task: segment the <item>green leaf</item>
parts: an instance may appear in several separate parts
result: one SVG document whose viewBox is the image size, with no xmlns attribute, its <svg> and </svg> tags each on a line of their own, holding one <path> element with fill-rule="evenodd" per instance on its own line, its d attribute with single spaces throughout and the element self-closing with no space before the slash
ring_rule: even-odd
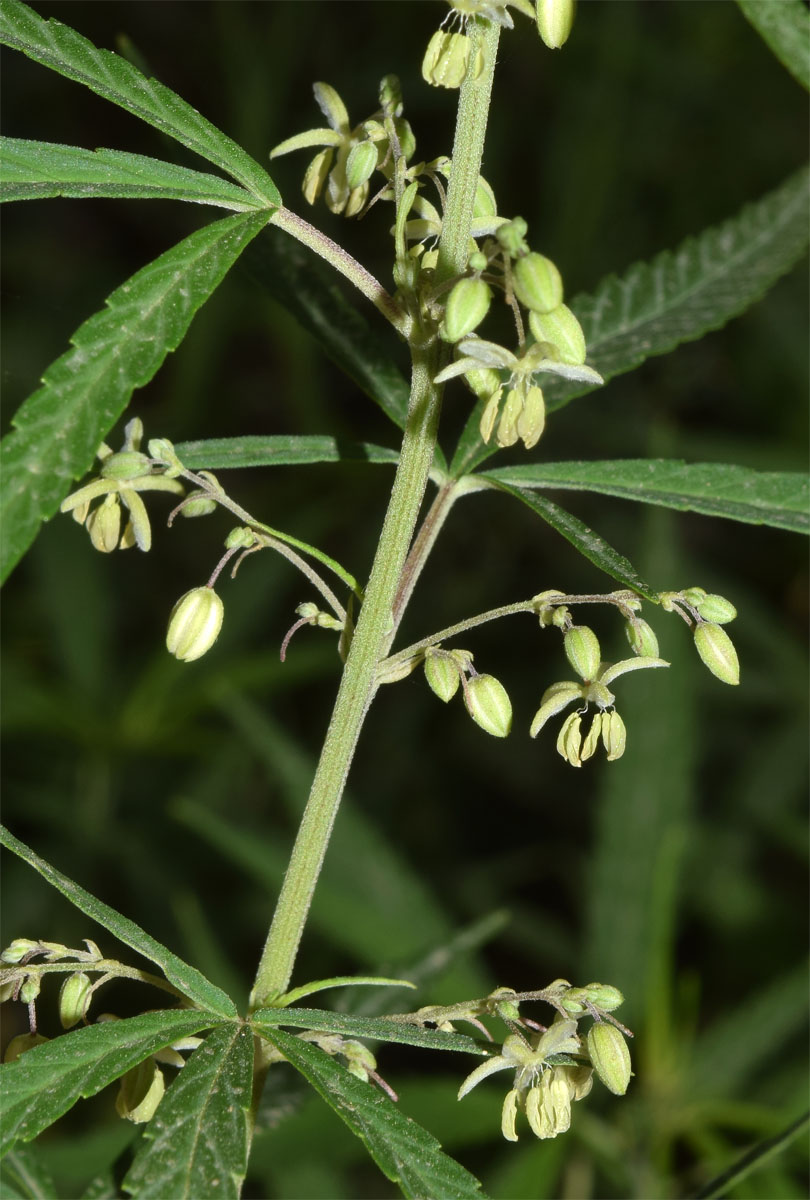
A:
<svg viewBox="0 0 810 1200">
<path fill-rule="evenodd" d="M 0 201 L 26 200 L 61 196 L 69 198 L 99 198 L 174 199 L 219 206 L 239 212 L 254 211 L 261 206 L 253 195 L 235 184 L 211 174 L 197 171 L 145 156 L 106 149 L 88 150 L 80 147 L 44 142 L 2 137 L 0 141 Z"/>
<path fill-rule="evenodd" d="M 397 464 L 399 457 L 399 451 L 367 443 L 346 442 L 328 436 L 308 435 L 270 435 L 237 437 L 183 442 L 175 444 L 175 449 L 183 464 L 192 470 L 297 465 L 311 463 L 350 461 Z"/>
<path fill-rule="evenodd" d="M 281 198 L 270 176 L 241 148 L 174 92 L 157 81 L 146 77 L 131 63 L 113 52 L 96 48 L 90 41 L 55 19 L 44 20 L 19 0 L 4 0 L 0 13 L 0 42 L 21 51 L 32 59 L 85 86 L 155 127 L 221 168 L 256 196 L 264 207 L 275 208 L 281 205 Z"/>
<path fill-rule="evenodd" d="M 810 1114 L 804 1113 L 776 1136 L 762 1140 L 745 1153 L 729 1168 L 711 1181 L 694 1194 L 696 1200 L 713 1200 L 728 1196 L 747 1178 L 762 1167 L 771 1158 L 784 1152 L 789 1145 L 801 1134 L 805 1134 L 805 1142 L 810 1118 Z"/>
<path fill-rule="evenodd" d="M 218 1023 L 218 1015 L 197 1010 L 161 1010 L 126 1019 L 87 1026 L 37 1046 L 0 1068 L 0 1092 L 4 1116 L 0 1141 L 0 1153 L 5 1153 L 18 1141 L 29 1141 L 59 1118 L 80 1099 L 91 1096 L 154 1053 L 181 1038 L 189 1036 Z"/>
<path fill-rule="evenodd" d="M 630 562 L 606 542 L 603 538 L 565 510 L 543 497 L 536 496 L 525 490 L 499 481 L 493 481 L 496 488 L 520 500 L 541 517 L 567 540 L 586 558 L 625 587 L 630 588 L 642 596 L 657 603 L 657 594 L 646 581 L 642 579 Z"/>
<path fill-rule="evenodd" d="M 164 1200 L 168 1197 L 203 1197 L 215 1194 L 225 1200 L 237 1200 L 247 1168 L 249 1141 L 248 1111 L 252 1098 L 253 1038 L 249 1027 L 229 1025 L 214 1030 L 194 1052 L 167 1092 L 156 1113 L 144 1131 L 143 1140 L 122 1187 L 142 1200 Z"/>
<path fill-rule="evenodd" d="M 738 5 L 747 19 L 786 68 L 806 90 L 810 90 L 810 14 L 805 4 L 799 0 L 737 0 Z"/>
<path fill-rule="evenodd" d="M 277 300 L 319 343 L 328 355 L 385 413 L 402 430 L 405 426 L 409 396 L 408 384 L 387 353 L 381 349 L 378 337 L 370 328 L 364 316 L 349 303 L 334 279 L 334 274 L 320 260 L 291 238 L 278 233 L 253 246 L 245 261 L 259 285 Z"/>
<path fill-rule="evenodd" d="M 621 277 L 610 276 L 602 280 L 594 293 L 577 295 L 569 304 L 583 326 L 588 350 L 588 361 L 606 380 L 635 368 L 649 357 L 660 355 L 720 327 L 752 305 L 799 260 L 808 243 L 808 171 L 805 166 L 758 202 L 744 206 L 736 216 L 685 241 L 674 251 L 664 251 L 649 262 L 634 263 Z M 487 446 L 475 435 L 480 412 L 471 414 L 454 456 L 452 472 L 456 479 L 498 451 L 494 443 Z M 541 381 L 548 414 L 558 410 L 575 398 L 593 391 L 593 386 L 550 377 Z"/>
<path fill-rule="evenodd" d="M 59 1200 L 50 1173 L 39 1159 L 35 1148 L 20 1146 L 5 1157 L 0 1168 L 0 1194 L 6 1200 Z"/>
<path fill-rule="evenodd" d="M 369 1153 L 383 1173 L 400 1187 L 405 1196 L 435 1200 L 483 1200 L 479 1181 L 457 1162 L 442 1152 L 440 1145 L 431 1134 L 401 1112 L 389 1099 L 366 1082 L 360 1080 L 319 1048 L 276 1028 L 264 1034 L 299 1072 L 304 1075 L 334 1111 L 365 1144 Z"/>
<path fill-rule="evenodd" d="M 102 440 L 127 405 L 133 390 L 151 380 L 168 354 L 179 345 L 193 317 L 249 242 L 267 222 L 265 212 L 229 216 L 196 232 L 139 271 L 110 295 L 104 308 L 81 325 L 71 340 L 74 348 L 52 363 L 43 376 L 43 386 L 21 405 L 13 420 L 15 428 L 0 444 L 0 516 L 4 527 L 0 579 L 4 579 L 32 542 L 42 520 L 52 516 L 69 488 L 69 482 L 87 472 Z"/>
<path fill-rule="evenodd" d="M 32 850 L 13 836 L 4 826 L 0 825 L 0 842 L 26 862 L 81 911 L 110 932 L 121 941 L 160 967 L 169 982 L 196 1005 L 224 1018 L 236 1017 L 236 1008 L 229 997 L 194 968 L 181 960 L 137 925 L 100 901 L 35 854 Z"/>
<path fill-rule="evenodd" d="M 810 531 L 809 502 L 810 488 L 806 475 L 789 472 L 762 472 L 739 466 L 707 463 L 688 464 L 680 460 L 628 459 L 611 461 L 546 463 L 511 466 L 480 473 L 483 477 L 525 488 L 548 488 L 590 491 L 670 508 L 801 532 Z"/>
<path fill-rule="evenodd" d="M 290 1026 L 354 1037 L 360 1037 L 439 1050 L 448 1050 L 482 1055 L 487 1052 L 473 1038 L 466 1035 L 424 1028 L 390 1018 L 369 1018 L 322 1010 L 291 1007 L 282 1009 L 260 1009 L 252 1015 L 251 1024 L 263 1036 L 272 1036 L 267 1032 L 281 1026 Z"/>
</svg>

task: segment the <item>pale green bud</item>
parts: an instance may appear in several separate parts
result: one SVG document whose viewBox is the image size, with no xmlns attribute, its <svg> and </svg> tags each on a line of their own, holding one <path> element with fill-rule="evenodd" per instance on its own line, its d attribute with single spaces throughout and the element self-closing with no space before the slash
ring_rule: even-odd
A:
<svg viewBox="0 0 810 1200">
<path fill-rule="evenodd" d="M 162 438 L 150 439 L 148 446 L 149 456 L 167 467 L 165 474 L 166 478 L 176 478 L 184 468 L 176 453 L 172 442 L 168 439 Z"/>
<path fill-rule="evenodd" d="M 87 518 L 86 525 L 93 547 L 101 552 L 109 553 L 115 550 L 119 541 L 121 521 L 121 511 L 118 496 L 113 493 L 107 496 L 102 503 L 91 512 Z"/>
<path fill-rule="evenodd" d="M 523 409 L 523 396 L 517 388 L 511 388 L 507 393 L 498 424 L 496 439 L 498 445 L 503 448 L 513 445 L 518 439 L 517 423 Z"/>
<path fill-rule="evenodd" d="M 464 700 L 469 714 L 480 727 L 493 736 L 505 737 L 510 733 L 512 718 L 512 708 L 507 692 L 501 683 L 490 675 L 483 674 L 474 676 L 464 686 Z"/>
<path fill-rule="evenodd" d="M 22 1054 L 31 1049 L 48 1041 L 48 1038 L 38 1033 L 25 1033 L 14 1038 L 9 1042 L 4 1055 L 4 1063 L 10 1063 L 19 1058 Z"/>
<path fill-rule="evenodd" d="M 737 611 L 734 605 L 724 597 L 716 594 L 709 594 L 694 605 L 699 614 L 707 621 L 720 625 L 724 625 L 737 617 Z"/>
<path fill-rule="evenodd" d="M 487 269 L 488 261 L 486 255 L 478 249 L 470 254 L 468 261 L 468 269 L 479 274 Z"/>
<path fill-rule="evenodd" d="M 561 304 L 563 295 L 562 281 L 558 270 L 551 260 L 537 252 L 532 252 L 518 258 L 513 267 L 513 287 L 518 300 L 526 307 L 541 314 L 550 312 Z"/>
<path fill-rule="evenodd" d="M 567 717 L 561 728 L 557 739 L 556 748 L 558 753 L 573 766 L 580 767 L 581 763 L 580 750 L 582 741 L 581 730 L 581 718 L 579 713 L 573 712 Z"/>
<path fill-rule="evenodd" d="M 626 728 L 622 719 L 616 710 L 609 712 L 603 712 L 601 729 L 603 742 L 607 755 L 608 761 L 615 761 L 624 754 L 626 742 Z"/>
<path fill-rule="evenodd" d="M 410 159 L 414 153 L 416 148 L 416 140 L 411 127 L 406 119 L 398 117 L 394 121 L 394 128 L 400 147 L 402 155 L 406 161 Z"/>
<path fill-rule="evenodd" d="M 526 221 L 521 217 L 516 217 L 496 229 L 495 237 L 498 243 L 504 251 L 513 256 L 523 252 L 526 248 L 525 237 L 528 227 Z"/>
<path fill-rule="evenodd" d="M 625 624 L 625 632 L 629 643 L 635 655 L 644 657 L 659 658 L 659 647 L 657 637 L 653 629 L 645 620 L 638 618 L 633 618 Z"/>
<path fill-rule="evenodd" d="M 684 589 L 680 594 L 685 601 L 691 605 L 695 606 L 705 599 L 707 595 L 706 589 L 697 586 Z M 677 596 L 677 593 L 670 593 L 666 595 L 672 595 Z"/>
<path fill-rule="evenodd" d="M 572 27 L 575 9 L 575 0 L 536 0 L 536 17 L 538 31 L 542 40 L 546 46 L 552 49 L 560 48 L 568 38 Z"/>
<path fill-rule="evenodd" d="M 458 88 L 467 77 L 477 78 L 483 67 L 483 57 L 479 49 L 471 59 L 471 42 L 465 34 L 437 30 L 431 38 L 422 63 L 422 76 L 428 84 L 451 89 Z"/>
<path fill-rule="evenodd" d="M 148 456 L 137 451 L 122 451 L 113 454 L 105 459 L 99 473 L 102 478 L 118 480 L 127 480 L 132 479 L 150 474 L 151 464 Z"/>
<path fill-rule="evenodd" d="M 25 1004 L 30 1004 L 34 1002 L 40 993 L 41 987 L 41 979 L 37 976 L 31 975 L 26 977 L 20 988 L 19 995 L 20 1001 Z"/>
<path fill-rule="evenodd" d="M 603 713 L 597 712 L 594 717 L 587 735 L 583 741 L 580 753 L 580 758 L 583 762 L 590 758 L 595 752 L 598 747 L 599 739 L 602 729 Z"/>
<path fill-rule="evenodd" d="M 180 510 L 180 515 L 186 518 L 194 518 L 212 514 L 218 507 L 217 501 L 204 493 L 201 492 L 190 498 L 183 504 Z"/>
<path fill-rule="evenodd" d="M 491 437 L 498 415 L 502 393 L 502 389 L 499 387 L 487 402 L 483 410 L 479 424 L 479 431 L 483 441 L 487 444 Z"/>
<path fill-rule="evenodd" d="M 482 322 L 488 311 L 491 299 L 491 290 L 482 278 L 461 278 L 453 287 L 447 299 L 440 335 L 445 341 L 455 343 L 472 332 Z"/>
<path fill-rule="evenodd" d="M 564 649 L 569 662 L 585 682 L 592 680 L 598 675 L 601 658 L 601 651 L 598 639 L 595 634 L 588 626 L 573 626 L 564 634 Z"/>
<path fill-rule="evenodd" d="M 92 984 L 89 976 L 83 972 L 78 972 L 67 977 L 61 985 L 59 997 L 59 1016 L 63 1028 L 70 1029 L 85 1017 L 89 1003 Z"/>
<path fill-rule="evenodd" d="M 606 1012 L 612 1012 L 624 1002 L 624 997 L 620 990 L 613 986 L 595 982 L 587 984 L 583 991 L 587 994 L 589 999 L 594 1006 Z"/>
<path fill-rule="evenodd" d="M 532 597 L 532 602 L 535 606 L 541 627 L 545 627 L 551 624 L 553 615 L 555 608 L 552 602 L 555 598 L 564 596 L 565 593 L 554 589 L 549 589 Z"/>
<path fill-rule="evenodd" d="M 738 685 L 740 680 L 739 660 L 731 639 L 722 627 L 716 623 L 704 622 L 695 627 L 694 632 L 695 645 L 703 662 L 718 679 L 731 685 Z"/>
<path fill-rule="evenodd" d="M 24 938 L 16 938 L 0 954 L 0 961 L 7 963 L 14 964 L 21 962 L 24 957 L 37 949 L 39 943 L 30 939 Z"/>
<path fill-rule="evenodd" d="M 237 547 L 246 549 L 252 547 L 256 541 L 256 535 L 249 527 L 243 526 L 232 529 L 227 536 L 224 543 L 226 549 L 232 549 Z"/>
<path fill-rule="evenodd" d="M 519 1139 L 516 1130 L 516 1119 L 518 1096 L 519 1094 L 517 1090 L 513 1088 L 507 1093 L 503 1103 L 501 1124 L 502 1136 L 507 1140 L 515 1142 Z"/>
<path fill-rule="evenodd" d="M 189 662 L 200 657 L 209 650 L 216 640 L 222 625 L 224 610 L 223 601 L 211 587 L 204 586 L 191 589 L 179 600 L 172 610 L 166 640 L 167 650 L 182 661 Z"/>
<path fill-rule="evenodd" d="M 471 368 L 465 371 L 462 377 L 464 381 L 473 393 L 479 398 L 490 398 L 501 391 L 501 377 L 494 368 L 482 367 L 480 368 Z"/>
<path fill-rule="evenodd" d="M 353 146 L 348 155 L 345 168 L 347 185 L 352 190 L 359 188 L 368 181 L 376 168 L 378 160 L 378 149 L 372 142 L 364 141 Z"/>
<path fill-rule="evenodd" d="M 442 700 L 446 703 L 454 696 L 458 689 L 460 682 L 460 675 L 458 666 L 450 654 L 429 647 L 425 655 L 424 670 L 427 681 L 432 691 Z"/>
<path fill-rule="evenodd" d="M 525 395 L 523 405 L 516 426 L 517 432 L 527 451 L 535 446 L 543 432 L 545 424 L 545 405 L 542 389 L 536 385 L 529 388 Z"/>
<path fill-rule="evenodd" d="M 152 1118 L 164 1094 L 165 1086 L 163 1074 L 151 1057 L 130 1070 L 121 1078 L 120 1086 L 115 1105 L 118 1115 L 135 1123 L 146 1123 Z"/>
<path fill-rule="evenodd" d="M 586 352 L 585 337 L 579 322 L 573 312 L 565 304 L 561 304 L 547 313 L 532 311 L 529 316 L 530 329 L 537 342 L 553 344 L 561 362 L 574 365 L 581 365 L 585 362 Z"/>
<path fill-rule="evenodd" d="M 632 1074 L 630 1055 L 625 1039 L 618 1028 L 606 1022 L 596 1022 L 587 1033 L 587 1049 L 594 1068 L 601 1081 L 614 1095 L 625 1095 Z"/>
</svg>

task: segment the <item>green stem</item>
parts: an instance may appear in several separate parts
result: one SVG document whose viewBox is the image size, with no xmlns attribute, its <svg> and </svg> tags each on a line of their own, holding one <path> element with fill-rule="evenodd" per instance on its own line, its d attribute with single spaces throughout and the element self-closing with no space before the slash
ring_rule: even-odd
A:
<svg viewBox="0 0 810 1200">
<path fill-rule="evenodd" d="M 312 897 L 363 722 L 376 689 L 376 671 L 392 631 L 394 602 L 433 460 L 442 391 L 432 383 L 448 350 L 436 337 L 435 327 L 415 327 L 410 341 L 413 366 L 409 411 L 398 468 L 372 569 L 313 784 L 289 863 L 251 995 L 251 1009 L 266 1006 L 287 989 Z M 482 47 L 487 65 L 479 79 L 466 81 L 462 88 L 447 207 L 439 251 L 440 268 L 451 274 L 464 270 L 468 256 L 473 203 L 482 155 L 499 28 L 486 22 L 475 26 L 473 37 Z"/>
</svg>

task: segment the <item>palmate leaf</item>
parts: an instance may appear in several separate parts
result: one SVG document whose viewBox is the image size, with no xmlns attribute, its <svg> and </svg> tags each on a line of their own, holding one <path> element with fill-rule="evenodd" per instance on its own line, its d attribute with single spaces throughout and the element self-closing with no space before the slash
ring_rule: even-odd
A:
<svg viewBox="0 0 810 1200">
<path fill-rule="evenodd" d="M 810 90 L 810 12 L 801 0 L 737 0 L 738 6 L 776 56 L 806 90 Z"/>
<path fill-rule="evenodd" d="M 0 842 L 32 867 L 49 883 L 64 895 L 76 907 L 124 943 L 158 966 L 169 981 L 193 1003 L 223 1018 L 236 1017 L 236 1007 L 226 993 L 208 980 L 195 968 L 185 963 L 134 923 L 86 891 L 39 857 L 27 846 L 14 837 L 4 826 L 0 825 Z"/>
<path fill-rule="evenodd" d="M 367 443 L 344 442 L 330 436 L 308 435 L 253 435 L 251 436 L 201 440 L 176 443 L 175 449 L 183 464 L 193 470 L 295 465 L 346 461 L 397 464 L 400 451 Z"/>
<path fill-rule="evenodd" d="M 132 1018 L 91 1025 L 71 1032 L 28 1050 L 14 1061 L 0 1067 L 0 1095 L 3 1117 L 0 1139 L 0 1154 L 4 1154 L 19 1141 L 28 1142 L 59 1118 L 80 1099 L 91 1096 L 157 1051 L 184 1037 L 191 1036 L 220 1022 L 218 1015 L 197 1010 L 174 1009 L 144 1013 Z"/>
<path fill-rule="evenodd" d="M 639 574 L 628 560 L 606 542 L 602 537 L 564 509 L 541 496 L 536 496 L 524 488 L 493 480 L 494 487 L 520 500 L 541 517 L 575 547 L 582 555 L 607 574 L 624 586 L 657 603 L 657 594 Z"/>
<path fill-rule="evenodd" d="M 81 325 L 71 339 L 74 348 L 52 363 L 43 376 L 43 386 L 23 403 L 12 420 L 15 428 L 0 445 L 0 517 L 4 529 L 0 555 L 0 580 L 4 579 L 34 539 L 41 521 L 53 515 L 72 481 L 87 471 L 102 440 L 125 408 L 134 389 L 147 383 L 183 338 L 196 311 L 211 294 L 247 244 L 267 222 L 266 211 L 233 215 L 200 229 L 142 269 L 110 295 L 104 308 Z"/>
<path fill-rule="evenodd" d="M 96 48 L 90 41 L 55 19 L 45 20 L 19 0 L 5 0 L 0 9 L 0 42 L 21 51 L 34 60 L 87 87 L 162 131 L 225 171 L 256 196 L 263 207 L 277 208 L 281 203 L 281 197 L 268 173 L 239 146 L 169 88 L 145 76 L 131 63 L 113 52 Z"/>
<path fill-rule="evenodd" d="M 810 532 L 810 485 L 806 476 L 797 472 L 762 472 L 735 465 L 711 464 L 688 464 L 679 460 L 630 459 L 612 461 L 551 463 L 518 465 L 482 472 L 483 477 L 525 488 L 585 490 L 675 509 L 801 532 Z"/>
<path fill-rule="evenodd" d="M 442 1151 L 440 1145 L 431 1134 L 401 1112 L 397 1106 L 369 1084 L 357 1078 L 321 1049 L 279 1029 L 267 1029 L 264 1034 L 312 1085 L 335 1112 L 365 1144 L 371 1156 L 385 1175 L 399 1186 L 405 1196 L 435 1200 L 484 1200 L 479 1181 L 457 1162 Z"/>
<path fill-rule="evenodd" d="M 575 296 L 570 305 L 583 327 L 588 348 L 588 361 L 606 380 L 635 368 L 644 361 L 719 328 L 753 304 L 802 256 L 808 241 L 808 169 L 803 167 L 760 201 L 744 206 L 735 217 L 683 242 L 675 251 L 664 251 L 649 262 L 636 263 L 621 276 L 609 276 L 601 282 L 594 293 Z M 497 452 L 496 444 L 485 445 L 476 434 L 480 414 L 473 413 L 463 433 L 451 469 L 456 478 Z M 553 377 L 547 382 L 540 379 L 549 414 L 595 388 Z"/>
<path fill-rule="evenodd" d="M 97 198 L 174 199 L 223 207 L 237 212 L 254 211 L 263 206 L 254 195 L 239 186 L 212 174 L 193 170 L 146 156 L 107 149 L 89 150 L 74 146 L 0 136 L 0 202 L 56 197 L 77 198 Z"/>
<path fill-rule="evenodd" d="M 215 1029 L 193 1053 L 169 1089 L 143 1135 L 143 1141 L 123 1182 L 123 1189 L 143 1200 L 163 1200 L 167 1197 L 196 1199 L 215 1194 L 225 1200 L 237 1200 L 246 1171 L 249 1145 L 248 1111 L 251 1101 L 253 1058 L 253 1037 L 249 1027 L 231 1024 Z"/>
<path fill-rule="evenodd" d="M 279 1026 L 289 1026 L 381 1041 L 398 1043 L 431 1049 L 469 1053 L 483 1055 L 487 1052 L 470 1036 L 425 1028 L 389 1018 L 372 1018 L 314 1009 L 289 1007 L 282 1009 L 260 1009 L 252 1015 L 251 1022 L 256 1031 L 263 1035 Z"/>
</svg>

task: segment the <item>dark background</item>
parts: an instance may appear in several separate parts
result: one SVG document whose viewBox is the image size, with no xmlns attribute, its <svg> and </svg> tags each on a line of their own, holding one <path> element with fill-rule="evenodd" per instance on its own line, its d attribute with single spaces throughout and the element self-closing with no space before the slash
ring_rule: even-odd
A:
<svg viewBox="0 0 810 1200">
<path fill-rule="evenodd" d="M 382 996 L 395 1009 L 483 994 L 497 984 L 532 989 L 561 976 L 580 983 L 602 977 L 626 992 L 622 1018 L 636 1030 L 634 1085 L 624 1102 L 595 1095 L 579 1107 L 566 1138 L 507 1147 L 497 1133 L 503 1089 L 489 1082 L 456 1107 L 454 1092 L 470 1064 L 384 1050 L 379 1063 L 408 1113 L 425 1124 L 499 1197 L 688 1195 L 759 1137 L 774 1134 L 800 1111 L 806 929 L 806 556 L 797 536 L 571 493 L 554 496 L 626 554 L 658 588 L 702 585 L 734 600 L 743 686 L 728 689 L 700 667 L 684 625 L 656 610 L 651 617 L 672 669 L 619 681 L 616 698 L 629 730 L 625 759 L 572 770 L 555 753 L 556 724 L 531 743 L 525 732 L 546 685 L 569 674 L 558 643 L 524 617 L 494 624 L 462 640 L 480 669 L 498 675 L 512 695 L 516 727 L 506 743 L 485 737 L 456 700 L 444 711 L 419 674 L 381 692 L 365 727 L 294 981 L 372 969 L 424 978 L 419 996 Z M 330 633 L 302 631 L 282 667 L 277 649 L 308 589 L 282 561 L 263 554 L 221 587 L 227 618 L 216 648 L 192 667 L 173 662 L 162 647 L 167 616 L 178 595 L 208 579 L 229 526 L 221 515 L 162 530 L 163 499 L 154 498 L 154 550 L 100 557 L 69 518 L 54 518 L 6 586 L 4 617 L 5 822 L 43 856 L 245 999 L 337 686 L 339 665 Z M 568 297 L 725 219 L 778 185 L 806 155 L 806 102 L 732 2 L 670 2 L 582 3 L 569 45 L 551 54 L 522 17 L 502 40 L 484 169 L 503 213 L 527 218 L 531 243 L 559 263 Z M 355 122 L 372 114 L 381 75 L 399 73 L 420 159 L 450 152 L 455 97 L 423 83 L 418 64 L 443 8 L 402 3 L 40 3 L 36 7 L 111 49 L 125 36 L 143 63 L 264 163 L 274 143 L 324 121 L 310 94 L 313 79 L 337 86 Z M 806 463 L 806 265 L 725 329 L 647 364 L 552 416 L 534 459 L 658 456 L 800 471 Z M 320 433 L 396 446 L 396 430 L 239 265 L 196 318 L 185 342 L 131 405 L 151 436 L 185 438 L 285 432 Z M 53 200 L 12 206 L 4 214 L 3 429 L 76 328 L 126 276 L 219 213 L 163 202 Z M 472 497 L 452 512 L 402 630 L 407 641 L 476 612 L 548 589 L 607 591 L 614 585 L 533 517 L 504 498 Z M 325 548 L 361 578 L 368 572 L 391 480 L 389 467 L 331 466 L 227 474 L 228 491 L 261 519 Z M 10 52 L 4 52 L 3 93 L 7 135 L 142 152 L 205 169 L 181 148 L 88 91 Z M 326 1197 L 394 1194 L 325 1108 L 283 1096 L 298 1115 L 258 1140 L 247 1196 Z M 5 935 L 112 944 L 21 864 L 6 863 Z M 306 206 L 298 187 L 310 155 L 305 151 L 272 164 L 284 201 L 340 240 L 389 286 L 391 206 L 351 223 Z M 95 1120 L 101 1162 L 135 1130 L 113 1119 L 108 1095 L 80 1107 L 50 1137 L 48 1154 L 65 1195 L 81 1194 L 89 1145 L 66 1136 Z M 729 1196 L 802 1196 L 799 1162 L 787 1155 Z M 448 389 L 443 442 L 448 451 L 468 409 L 467 393 Z M 110 985 L 99 1004 L 122 1015 L 159 1000 Z M 619 624 L 597 609 L 591 617 L 609 659 L 625 656 Z M 383 345 L 405 370 L 403 349 L 369 306 L 358 300 Z M 47 993 L 39 1005 L 43 1032 L 58 1032 Z M 472 950 L 452 941 L 467 929 Z"/>
</svg>

